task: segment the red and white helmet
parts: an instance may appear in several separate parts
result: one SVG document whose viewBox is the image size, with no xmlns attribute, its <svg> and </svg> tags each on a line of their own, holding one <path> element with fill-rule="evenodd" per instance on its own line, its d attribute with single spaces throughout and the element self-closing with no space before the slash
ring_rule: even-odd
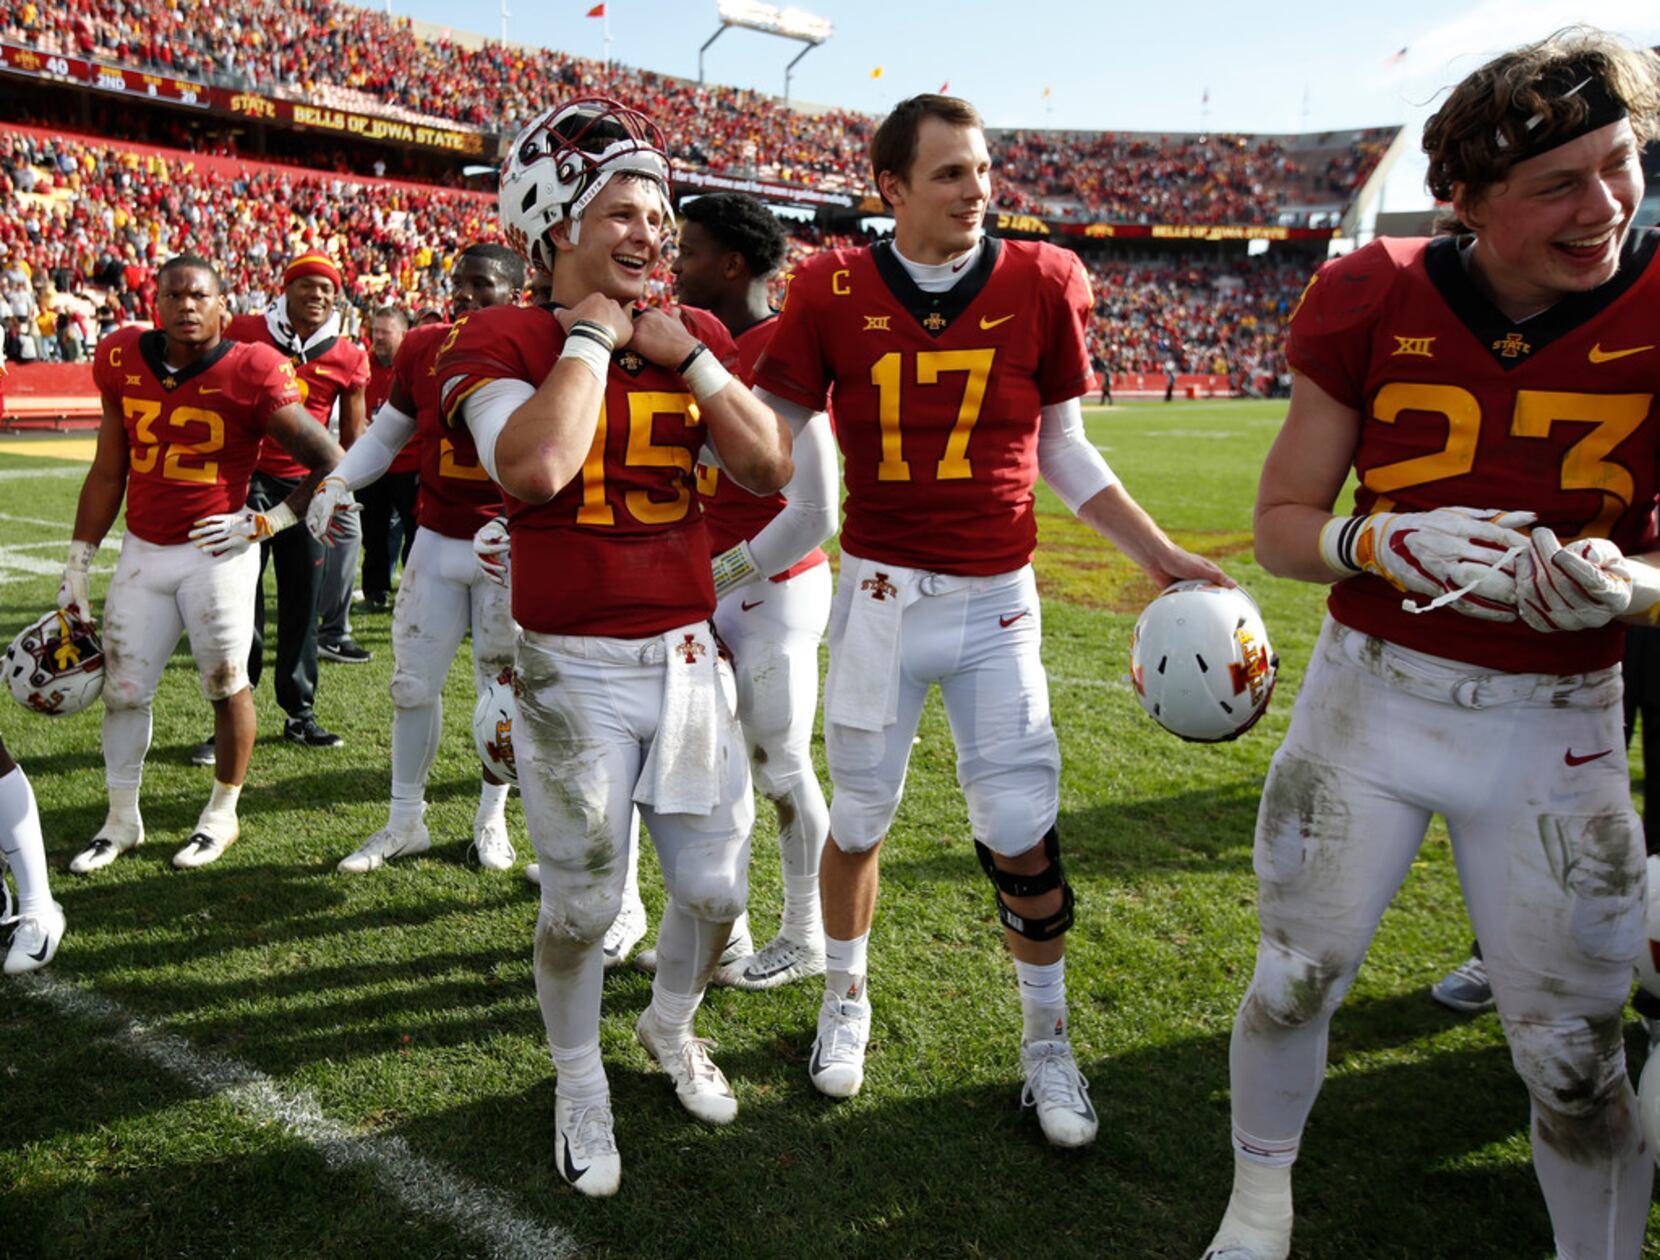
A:
<svg viewBox="0 0 1660 1260">
<path fill-rule="evenodd" d="M 1229 588 L 1194 579 L 1170 585 L 1144 610 L 1133 632 L 1131 648 L 1131 679 L 1143 708 L 1166 729 L 1186 740 L 1218 743 L 1236 738 L 1256 723 L 1267 708 L 1276 679 L 1277 663 L 1257 603 L 1241 588 Z"/>
<path fill-rule="evenodd" d="M 83 711 L 99 697 L 104 686 L 105 657 L 93 627 L 67 611 L 53 610 L 22 630 L 13 640 L 6 651 L 2 670 L 13 698 L 27 709 L 50 716 L 65 716 Z"/>
<path fill-rule="evenodd" d="M 507 782 L 517 784 L 518 776 L 512 733 L 518 717 L 514 686 L 515 671 L 509 666 L 487 684 L 476 705 L 473 717 L 473 733 L 476 751 L 481 761 L 499 778 Z"/>
<path fill-rule="evenodd" d="M 516 136 L 499 175 L 498 214 L 509 244 L 531 263 L 550 268 L 554 258 L 544 236 L 553 225 L 569 220 L 572 243 L 578 240 L 581 216 L 612 176 L 626 172 L 652 181 L 662 195 L 666 217 L 672 217 L 669 161 L 662 131 L 642 112 L 605 97 L 585 97 L 548 108 Z"/>
</svg>

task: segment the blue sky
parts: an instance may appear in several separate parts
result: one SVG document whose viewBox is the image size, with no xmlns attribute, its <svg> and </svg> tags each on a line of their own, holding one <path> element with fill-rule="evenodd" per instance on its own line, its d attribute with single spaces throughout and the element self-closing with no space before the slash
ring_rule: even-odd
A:
<svg viewBox="0 0 1660 1260">
<path fill-rule="evenodd" d="M 1651 45 L 1660 45 L 1660 2 L 1653 0 L 1396 0 L 1389 4 L 1337 6 L 1300 0 L 1261 5 L 1203 0 L 1185 5 L 1068 3 L 1057 0 L 885 0 L 796 0 L 799 6 L 834 22 L 835 34 L 796 66 L 792 93 L 799 99 L 880 113 L 900 97 L 942 86 L 975 102 L 992 126 L 1065 127 L 1078 129 L 1296 131 L 1401 123 L 1417 130 L 1442 90 L 1495 52 L 1580 20 Z M 695 78 L 698 47 L 718 28 L 714 0 L 607 0 L 612 57 L 629 64 Z M 596 0 L 510 0 L 509 38 L 602 57 L 606 22 L 582 16 Z M 785 64 L 802 45 L 744 30 L 730 30 L 705 55 L 709 80 L 781 93 Z M 1426 204 L 1420 163 L 1405 160 L 1386 192 L 1386 209 Z M 394 13 L 457 26 L 454 0 L 391 0 Z M 469 8 L 466 29 L 498 35 L 500 0 L 485 0 Z"/>
</svg>

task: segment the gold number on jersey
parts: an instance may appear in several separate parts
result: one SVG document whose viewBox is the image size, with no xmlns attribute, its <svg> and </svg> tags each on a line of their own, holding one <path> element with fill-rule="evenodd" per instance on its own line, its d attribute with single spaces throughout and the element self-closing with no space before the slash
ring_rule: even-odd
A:
<svg viewBox="0 0 1660 1260">
<path fill-rule="evenodd" d="M 1481 405 L 1471 392 L 1458 386 L 1393 381 L 1379 391 L 1373 403 L 1373 419 L 1392 425 L 1403 411 L 1421 411 L 1442 415 L 1447 421 L 1447 437 L 1441 449 L 1430 454 L 1408 458 L 1369 469 L 1361 476 L 1366 487 L 1381 496 L 1403 489 L 1469 473 L 1474 466 L 1481 425 Z"/>
<path fill-rule="evenodd" d="M 441 437 L 440 442 L 439 465 L 439 475 L 448 478 L 471 481 L 488 481 L 488 474 L 478 462 L 467 463 L 457 459 L 455 443 L 447 437 Z"/>
<path fill-rule="evenodd" d="M 1603 495 L 1603 507 L 1591 524 L 1576 537 L 1608 537 L 1621 514 L 1631 505 L 1636 493 L 1634 478 L 1624 465 L 1604 458 L 1642 426 L 1655 396 L 1651 394 L 1600 394 L 1523 390 L 1517 392 L 1510 432 L 1518 437 L 1546 437 L 1554 423 L 1587 423 L 1595 426 L 1563 454 L 1559 483 L 1564 490 L 1597 490 Z"/>
<path fill-rule="evenodd" d="M 652 442 L 654 421 L 659 415 L 680 415 L 688 426 L 697 423 L 698 415 L 692 395 L 682 392 L 639 391 L 629 393 L 629 419 L 625 463 L 631 467 L 677 468 L 683 475 L 693 472 L 693 453 L 683 447 L 662 445 Z M 615 525 L 615 510 L 606 497 L 605 450 L 608 427 L 607 409 L 602 401 L 595 434 L 581 469 L 582 502 L 576 513 L 576 524 L 602 526 Z M 624 505 L 634 518 L 643 524 L 669 524 L 684 518 L 690 507 L 691 491 L 682 478 L 673 498 L 664 502 L 653 498 L 648 491 L 635 489 L 624 492 Z"/>
<path fill-rule="evenodd" d="M 209 459 L 198 465 L 184 462 L 187 458 L 211 455 L 223 449 L 225 440 L 224 418 L 215 411 L 187 406 L 176 407 L 168 417 L 167 424 L 176 430 L 183 425 L 194 423 L 207 425 L 208 436 L 199 442 L 169 442 L 164 445 L 156 438 L 155 427 L 161 415 L 163 404 L 158 401 L 122 396 L 123 416 L 135 420 L 135 442 L 129 449 L 130 468 L 134 473 L 147 474 L 155 469 L 158 457 L 162 459 L 162 477 L 171 480 L 215 485 L 219 478 L 219 463 Z"/>
<path fill-rule="evenodd" d="M 705 498 L 712 497 L 716 493 L 718 485 L 720 472 L 719 468 L 713 465 L 698 464 L 696 471 L 696 480 L 697 490 L 700 496 Z"/>
<path fill-rule="evenodd" d="M 991 369 L 996 355 L 995 348 L 971 350 L 919 351 L 915 356 L 917 385 L 921 386 L 938 385 L 943 374 L 964 373 L 966 378 L 956 420 L 935 470 L 936 480 L 972 479 L 974 469 L 967 453 L 972 432 L 980 417 Z M 876 474 L 879 481 L 911 481 L 910 462 L 904 458 L 901 421 L 902 353 L 889 351 L 872 365 L 869 377 L 877 389 L 881 455 Z"/>
<path fill-rule="evenodd" d="M 161 403 L 151 400 L 122 396 L 123 413 L 125 417 L 136 421 L 135 430 L 136 445 L 130 445 L 129 456 L 130 469 L 135 473 L 146 474 L 153 470 L 160 452 L 154 433 L 154 425 L 161 413 Z"/>
<path fill-rule="evenodd" d="M 615 523 L 614 510 L 606 500 L 605 485 L 605 449 L 608 430 L 607 407 L 602 399 L 594 436 L 581 469 L 582 491 L 582 503 L 577 511 L 575 519 L 578 525 L 609 526 Z"/>
</svg>

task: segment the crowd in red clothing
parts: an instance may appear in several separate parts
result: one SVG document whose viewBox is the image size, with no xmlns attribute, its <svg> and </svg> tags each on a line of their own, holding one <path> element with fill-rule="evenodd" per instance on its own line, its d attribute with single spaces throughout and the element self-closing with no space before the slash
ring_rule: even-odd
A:
<svg viewBox="0 0 1660 1260">
<path fill-rule="evenodd" d="M 379 10 L 322 0 L 0 0 L 0 38 L 65 52 L 410 119 L 461 123 L 512 134 L 551 100 L 602 92 L 641 107 L 663 125 L 674 161 L 690 166 L 830 189 L 869 190 L 866 151 L 876 120 L 852 111 L 799 112 L 772 95 L 686 80 L 546 49 L 417 37 L 409 23 Z M 1278 138 L 1229 135 L 1122 136 L 1109 133 L 1014 133 L 991 136 L 998 178 L 994 201 L 1000 210 L 1131 222 L 1270 223 L 1291 198 L 1311 192 L 1345 202 L 1375 164 L 1384 144 L 1360 143 L 1309 173 Z"/>
</svg>

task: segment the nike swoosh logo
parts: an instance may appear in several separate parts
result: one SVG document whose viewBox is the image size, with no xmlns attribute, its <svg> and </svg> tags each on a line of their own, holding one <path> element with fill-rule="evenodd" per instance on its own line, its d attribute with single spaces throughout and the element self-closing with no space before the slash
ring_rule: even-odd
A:
<svg viewBox="0 0 1660 1260">
<path fill-rule="evenodd" d="M 820 1056 L 821 1052 L 819 1043 L 815 1040 L 812 1057 L 810 1062 L 809 1069 L 810 1076 L 816 1076 L 820 1074 L 822 1070 L 822 1065 Z"/>
<path fill-rule="evenodd" d="M 42 945 L 38 951 L 28 955 L 36 961 L 44 963 L 48 954 L 50 947 L 50 937 Z"/>
<path fill-rule="evenodd" d="M 1614 749 L 1610 748 L 1591 754 L 1581 756 L 1573 754 L 1571 749 L 1565 751 L 1564 760 L 1565 764 L 1570 767 L 1582 765 L 1610 755 Z"/>
<path fill-rule="evenodd" d="M 1599 364 L 1646 352 L 1655 349 L 1654 344 L 1613 351 L 1603 351 L 1599 343 L 1594 345 L 1588 353 L 1589 361 L 1594 364 Z"/>
<path fill-rule="evenodd" d="M 570 1153 L 570 1145 L 568 1135 L 563 1135 L 564 1139 L 563 1161 L 563 1170 L 566 1180 L 570 1183 L 574 1184 L 589 1170 L 590 1166 L 579 1169 L 575 1166 Z"/>
<path fill-rule="evenodd" d="M 202 395 L 217 394 L 223 392 L 222 388 L 216 387 L 201 387 L 198 392 Z"/>
<path fill-rule="evenodd" d="M 1029 615 L 1029 610 L 1024 610 L 1012 616 L 999 616 L 999 623 L 1002 628 L 1008 628 L 1020 619 Z"/>
<path fill-rule="evenodd" d="M 980 317 L 979 326 L 981 330 L 990 330 L 1014 318 L 1013 314 L 993 320 L 988 320 L 985 316 Z"/>
<path fill-rule="evenodd" d="M 741 601 L 740 607 L 742 611 L 746 612 L 765 603 L 764 599 L 751 602 Z"/>
</svg>

